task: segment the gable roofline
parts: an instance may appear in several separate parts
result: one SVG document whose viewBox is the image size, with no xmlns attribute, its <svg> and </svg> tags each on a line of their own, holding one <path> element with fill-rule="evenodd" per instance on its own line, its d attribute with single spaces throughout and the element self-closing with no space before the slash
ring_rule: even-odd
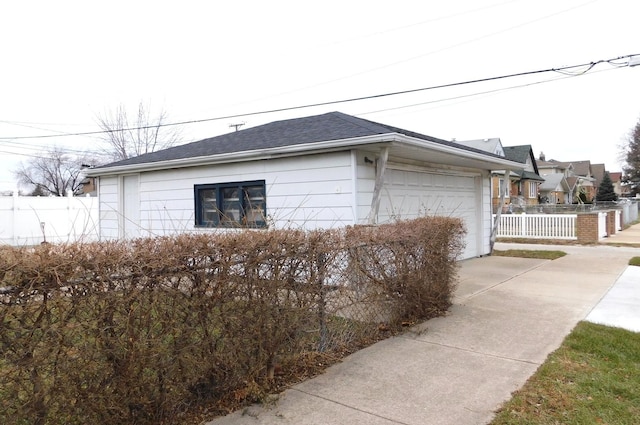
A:
<svg viewBox="0 0 640 425">
<path fill-rule="evenodd" d="M 458 144 L 477 149 L 504 157 L 504 148 L 500 138 L 487 138 L 483 139 L 477 139 L 460 141 L 456 140 L 454 142 Z"/>
<path fill-rule="evenodd" d="M 558 185 L 562 187 L 568 193 L 571 189 L 570 185 L 567 179 L 563 174 L 559 173 L 552 173 L 554 174 L 545 175 L 543 183 L 539 187 L 539 191 L 552 191 L 556 189 Z"/>
<path fill-rule="evenodd" d="M 529 159 L 534 170 L 534 173 L 539 176 L 539 171 L 536 159 L 531 144 L 526 145 L 508 146 L 504 146 L 505 157 L 514 161 L 526 163 L 527 159 Z"/>
</svg>

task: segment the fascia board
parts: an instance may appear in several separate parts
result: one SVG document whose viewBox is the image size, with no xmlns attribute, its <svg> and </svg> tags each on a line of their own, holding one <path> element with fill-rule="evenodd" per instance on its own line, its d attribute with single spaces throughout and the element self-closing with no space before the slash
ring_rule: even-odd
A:
<svg viewBox="0 0 640 425">
<path fill-rule="evenodd" d="M 221 154 L 164 161 L 91 169 L 86 171 L 86 175 L 90 177 L 141 172 L 198 166 L 266 159 L 289 156 L 296 156 L 306 154 L 328 152 L 347 149 L 356 146 L 387 143 L 391 141 L 388 135 L 382 134 L 373 136 L 318 142 L 280 147 Z"/>
<path fill-rule="evenodd" d="M 514 170 L 523 170 L 526 166 L 526 164 L 499 158 L 500 157 L 493 157 L 460 148 L 450 146 L 422 139 L 407 136 L 400 134 L 396 134 L 394 141 L 411 145 L 430 149 L 436 151 L 474 160 L 480 160 L 487 163 L 487 169 L 491 170 L 495 169 L 499 169 L 504 173 L 505 169 Z"/>
<path fill-rule="evenodd" d="M 305 154 L 338 151 L 365 145 L 386 145 L 390 143 L 406 144 L 474 160 L 479 160 L 487 164 L 487 169 L 497 168 L 515 170 L 523 169 L 527 165 L 505 159 L 489 157 L 482 154 L 422 139 L 407 136 L 397 133 L 388 133 L 376 135 L 287 146 L 222 154 L 211 156 L 205 156 L 147 163 L 100 168 L 86 170 L 86 176 L 91 177 L 153 171 L 198 166 L 266 159 L 289 156 L 296 156 Z"/>
</svg>

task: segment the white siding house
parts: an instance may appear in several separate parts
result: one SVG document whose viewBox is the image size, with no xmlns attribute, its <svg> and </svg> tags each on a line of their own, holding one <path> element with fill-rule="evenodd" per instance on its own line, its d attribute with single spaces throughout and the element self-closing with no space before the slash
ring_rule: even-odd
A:
<svg viewBox="0 0 640 425">
<path fill-rule="evenodd" d="M 334 228 L 348 225 L 378 223 L 427 215 L 449 215 L 463 218 L 467 228 L 467 245 L 463 256 L 467 258 L 490 253 L 491 216 L 490 169 L 522 170 L 523 165 L 492 154 L 404 130 L 334 112 L 321 115 L 276 122 L 133 158 L 90 170 L 88 175 L 97 177 L 100 208 L 100 238 L 108 239 L 155 236 L 183 232 L 211 232 L 221 227 Z"/>
</svg>

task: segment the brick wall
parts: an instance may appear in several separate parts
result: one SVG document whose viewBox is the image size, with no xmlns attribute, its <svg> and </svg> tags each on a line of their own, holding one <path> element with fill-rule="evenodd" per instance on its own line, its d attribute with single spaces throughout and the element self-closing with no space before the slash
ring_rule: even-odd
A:
<svg viewBox="0 0 640 425">
<path fill-rule="evenodd" d="M 582 213 L 577 215 L 576 231 L 578 243 L 597 243 L 599 239 L 598 238 L 598 213 Z"/>
<path fill-rule="evenodd" d="M 615 210 L 611 210 L 607 212 L 607 218 L 606 223 L 607 223 L 606 227 L 608 236 L 614 235 L 616 232 L 615 220 L 616 212 Z"/>
</svg>

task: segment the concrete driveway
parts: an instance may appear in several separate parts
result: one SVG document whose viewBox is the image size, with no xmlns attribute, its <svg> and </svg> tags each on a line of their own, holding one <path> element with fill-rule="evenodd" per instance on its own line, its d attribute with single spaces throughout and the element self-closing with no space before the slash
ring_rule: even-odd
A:
<svg viewBox="0 0 640 425">
<path fill-rule="evenodd" d="M 476 258 L 462 262 L 454 305 L 448 315 L 422 323 L 403 335 L 386 340 L 353 354 L 321 375 L 287 390 L 274 405 L 266 408 L 255 406 L 215 420 L 211 424 L 456 424 L 486 424 L 493 418 L 494 412 L 516 390 L 520 388 L 579 321 L 585 319 L 626 271 L 629 258 L 640 255 L 639 248 L 524 245 L 497 244 L 495 248 L 560 249 L 570 254 L 555 261 L 497 257 Z M 638 288 L 631 283 L 631 290 L 638 294 Z"/>
</svg>

